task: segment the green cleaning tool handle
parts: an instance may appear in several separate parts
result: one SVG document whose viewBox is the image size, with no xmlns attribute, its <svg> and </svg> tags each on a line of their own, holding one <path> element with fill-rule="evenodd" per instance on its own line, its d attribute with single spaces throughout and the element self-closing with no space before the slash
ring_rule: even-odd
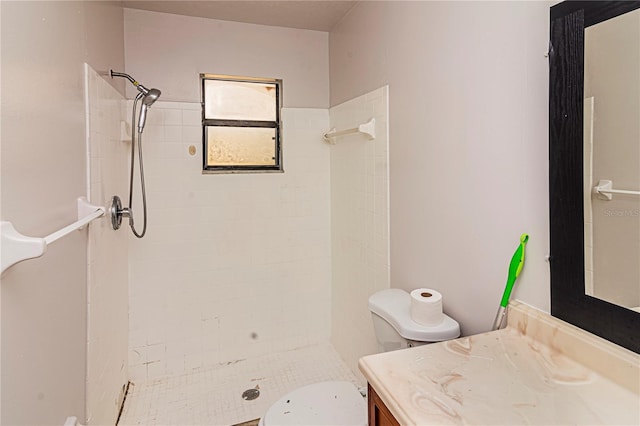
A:
<svg viewBox="0 0 640 426">
<path fill-rule="evenodd" d="M 501 307 L 506 308 L 508 304 L 514 284 L 521 271 L 524 264 L 525 252 L 525 247 L 530 235 L 525 233 L 520 236 L 520 243 L 513 256 L 510 263 L 508 277 L 500 305 Z"/>
</svg>

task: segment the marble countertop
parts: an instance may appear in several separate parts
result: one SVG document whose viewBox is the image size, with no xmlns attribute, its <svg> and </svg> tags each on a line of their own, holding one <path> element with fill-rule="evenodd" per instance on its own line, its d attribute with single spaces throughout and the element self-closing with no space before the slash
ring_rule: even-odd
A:
<svg viewBox="0 0 640 426">
<path fill-rule="evenodd" d="M 508 326 L 504 329 L 450 341 L 368 356 L 361 359 L 359 365 L 361 371 L 401 425 L 429 425 L 462 424 L 502 425 L 531 424 L 537 425 L 572 424 L 640 425 L 640 356 L 515 300 L 509 307 Z"/>
</svg>

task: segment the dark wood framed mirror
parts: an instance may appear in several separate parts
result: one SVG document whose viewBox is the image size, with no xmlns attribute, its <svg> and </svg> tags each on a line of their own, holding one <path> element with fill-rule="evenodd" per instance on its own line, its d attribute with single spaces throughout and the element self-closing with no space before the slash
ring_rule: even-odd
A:
<svg viewBox="0 0 640 426">
<path fill-rule="evenodd" d="M 585 293 L 585 259 L 584 134 L 585 30 L 589 27 L 634 11 L 640 7 L 640 1 L 567 1 L 553 6 L 550 11 L 549 90 L 550 255 L 551 273 L 551 311 L 552 315 L 640 354 L 640 313 Z M 640 258 L 630 258 L 627 263 L 629 268 L 640 268 Z"/>
</svg>

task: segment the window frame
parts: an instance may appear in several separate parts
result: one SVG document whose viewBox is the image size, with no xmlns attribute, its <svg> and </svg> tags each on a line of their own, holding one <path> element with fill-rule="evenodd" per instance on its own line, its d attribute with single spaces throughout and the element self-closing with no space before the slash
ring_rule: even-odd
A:
<svg viewBox="0 0 640 426">
<path fill-rule="evenodd" d="M 202 136 L 202 147 L 203 151 L 202 160 L 202 168 L 203 174 L 233 173 L 278 172 L 284 172 L 283 166 L 282 145 L 282 122 L 281 118 L 282 100 L 282 79 L 222 75 L 201 73 L 200 78 L 201 102 Z M 209 119 L 205 118 L 205 80 L 213 80 L 252 83 L 264 83 L 276 85 L 276 114 L 275 121 L 249 120 Z M 275 155 L 275 165 L 239 165 L 213 166 L 207 164 L 208 153 L 207 138 L 208 134 L 207 129 L 210 127 L 235 127 L 258 128 L 273 128 L 275 131 L 275 139 L 274 143 Z"/>
</svg>

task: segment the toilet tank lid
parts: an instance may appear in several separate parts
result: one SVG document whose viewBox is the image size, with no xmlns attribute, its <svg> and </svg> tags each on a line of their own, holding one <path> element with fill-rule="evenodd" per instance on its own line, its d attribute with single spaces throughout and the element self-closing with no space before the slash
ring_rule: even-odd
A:
<svg viewBox="0 0 640 426">
<path fill-rule="evenodd" d="M 459 323 L 445 314 L 443 320 L 439 325 L 431 327 L 424 326 L 416 322 L 411 318 L 410 313 L 411 295 L 402 289 L 387 289 L 378 292 L 370 296 L 368 305 L 371 312 L 381 317 L 389 323 L 403 338 L 411 340 L 426 342 L 436 342 L 448 340 L 456 338 L 460 336 L 460 330 Z"/>
</svg>

